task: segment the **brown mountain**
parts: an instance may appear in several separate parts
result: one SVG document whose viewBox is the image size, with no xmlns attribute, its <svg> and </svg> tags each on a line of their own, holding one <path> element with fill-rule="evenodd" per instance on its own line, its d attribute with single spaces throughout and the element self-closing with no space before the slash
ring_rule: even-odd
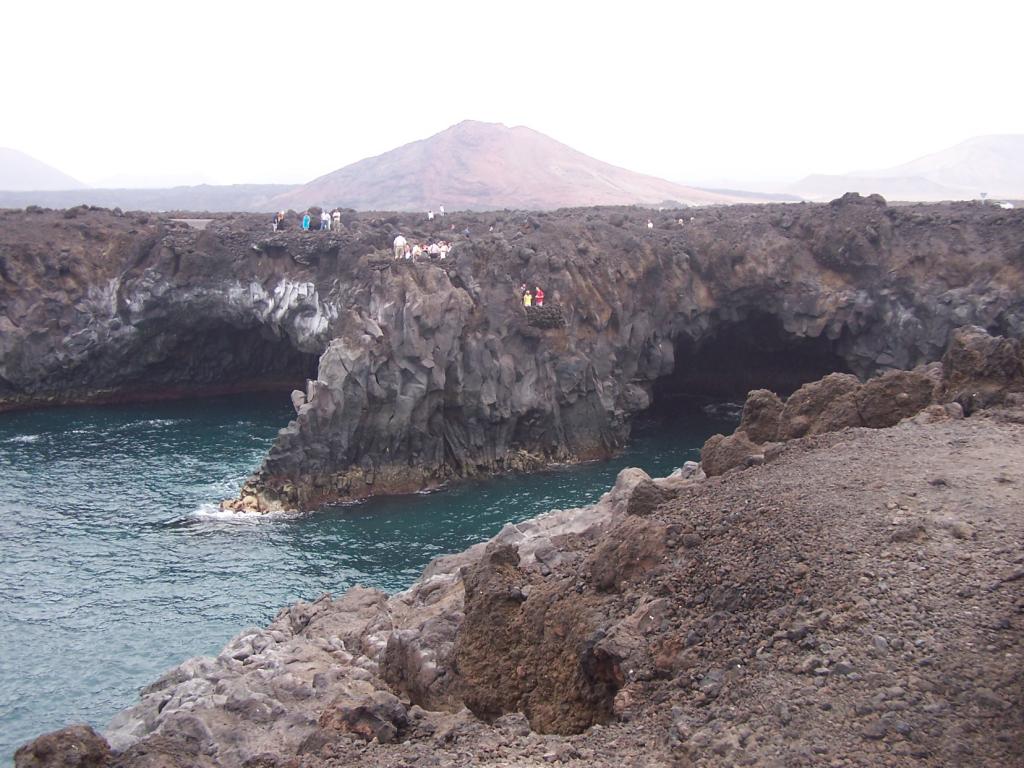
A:
<svg viewBox="0 0 1024 768">
<path fill-rule="evenodd" d="M 516 127 L 466 120 L 428 138 L 346 166 L 275 198 L 281 208 L 300 208 L 313 205 L 342 206 L 365 210 L 430 210 L 442 205 L 449 209 L 548 209 L 579 206 L 634 204 L 658 204 L 669 200 L 690 205 L 747 201 L 744 197 L 696 189 L 623 169 L 592 158 L 527 127 Z"/>
</svg>

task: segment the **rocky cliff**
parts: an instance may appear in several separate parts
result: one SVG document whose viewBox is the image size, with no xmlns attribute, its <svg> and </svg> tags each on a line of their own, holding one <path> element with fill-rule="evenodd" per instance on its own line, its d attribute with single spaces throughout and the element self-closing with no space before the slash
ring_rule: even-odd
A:
<svg viewBox="0 0 1024 768">
<path fill-rule="evenodd" d="M 881 199 L 853 196 L 825 205 L 753 206 L 652 212 L 630 209 L 585 209 L 543 213 L 459 214 L 437 219 L 348 213 L 337 232 L 272 231 L 262 217 L 234 216 L 192 223 L 148 215 L 80 209 L 0 213 L 0 404 L 5 407 L 296 386 L 297 417 L 281 434 L 235 506 L 261 509 L 306 508 L 331 500 L 432 487 L 465 475 L 609 455 L 624 442 L 632 415 L 688 391 L 740 396 L 756 385 L 787 392 L 832 370 L 864 376 L 940 358 L 952 328 L 969 323 L 1018 338 L 1024 331 L 1024 213 L 970 204 L 890 207 Z M 389 245 L 398 231 L 413 241 L 442 236 L 455 242 L 445 262 L 394 262 Z M 521 283 L 543 286 L 548 298 L 544 311 L 524 311 L 517 293 Z"/>
</svg>

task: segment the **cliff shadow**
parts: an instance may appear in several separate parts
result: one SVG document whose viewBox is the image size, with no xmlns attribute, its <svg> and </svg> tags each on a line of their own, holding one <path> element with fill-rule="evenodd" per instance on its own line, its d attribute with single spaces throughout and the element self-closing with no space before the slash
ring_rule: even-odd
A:
<svg viewBox="0 0 1024 768">
<path fill-rule="evenodd" d="M 289 338 L 275 335 L 271 330 L 260 325 L 236 326 L 219 319 L 198 318 L 188 325 L 147 335 L 136 354 L 130 356 L 122 372 L 118 401 L 155 400 L 182 397 L 197 397 L 249 392 L 287 392 L 294 388 L 303 388 L 307 379 L 317 377 L 319 354 L 299 350 Z"/>
</svg>

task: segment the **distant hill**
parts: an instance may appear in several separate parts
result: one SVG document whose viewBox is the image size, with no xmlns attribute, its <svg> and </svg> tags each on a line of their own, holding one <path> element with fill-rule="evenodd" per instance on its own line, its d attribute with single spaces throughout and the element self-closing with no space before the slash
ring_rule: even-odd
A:
<svg viewBox="0 0 1024 768">
<path fill-rule="evenodd" d="M 1024 198 L 1024 135 L 991 135 L 973 138 L 949 148 L 891 168 L 832 176 L 816 175 L 809 176 L 792 185 L 789 191 L 809 199 L 831 199 L 849 191 L 868 193 L 877 192 L 890 199 L 927 201 L 978 198 L 983 191 L 993 198 Z"/>
<path fill-rule="evenodd" d="M 0 190 L 24 191 L 29 190 L 61 190 L 84 189 L 85 185 L 68 175 L 20 151 L 8 148 L 0 148 Z"/>
<path fill-rule="evenodd" d="M 449 210 L 464 209 L 482 210 L 503 208 L 540 209 L 581 206 L 635 204 L 655 205 L 670 200 L 686 204 L 745 202 L 751 200 L 742 196 L 705 191 L 619 168 L 592 158 L 527 127 L 514 127 L 467 120 L 428 138 L 355 163 L 321 177 L 277 198 L 278 208 L 301 208 L 313 205 L 338 205 L 365 210 L 430 210 L 444 204 Z"/>
<path fill-rule="evenodd" d="M 254 212 L 276 210 L 275 204 L 269 201 L 282 193 L 295 189 L 294 185 L 255 184 L 183 186 L 166 189 L 87 189 L 72 191 L 14 192 L 0 191 L 0 208 L 19 208 L 32 205 L 54 208 L 66 208 L 84 204 L 109 208 L 118 207 L 124 210 L 169 211 Z"/>
</svg>

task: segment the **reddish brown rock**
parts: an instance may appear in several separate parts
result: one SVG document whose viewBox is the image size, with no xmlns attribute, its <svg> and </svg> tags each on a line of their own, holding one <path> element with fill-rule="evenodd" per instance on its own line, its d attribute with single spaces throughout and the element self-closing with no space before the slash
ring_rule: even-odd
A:
<svg viewBox="0 0 1024 768">
<path fill-rule="evenodd" d="M 111 753 L 106 740 L 87 725 L 74 725 L 38 737 L 17 750 L 14 757 L 16 768 L 102 768 L 109 764 Z"/>
<path fill-rule="evenodd" d="M 737 429 L 746 432 L 749 438 L 756 443 L 774 442 L 777 438 L 780 419 L 784 406 L 783 402 L 774 392 L 764 389 L 750 391 L 744 404 L 740 423 Z"/>
<path fill-rule="evenodd" d="M 862 425 L 867 427 L 880 428 L 894 425 L 903 419 L 914 415 L 933 402 L 936 388 L 936 381 L 926 373 L 923 369 L 911 371 L 891 371 L 865 382 L 857 391 L 855 399 Z"/>
<path fill-rule="evenodd" d="M 803 385 L 787 399 L 780 417 L 778 439 L 782 441 L 804 436 L 820 434 L 862 424 L 857 406 L 856 397 L 860 384 L 857 378 L 850 374 L 834 373 L 814 382 Z"/>
<path fill-rule="evenodd" d="M 601 598 L 579 593 L 572 582 L 561 581 L 528 585 L 526 576 L 518 567 L 518 558 L 513 547 L 495 548 L 466 575 L 466 617 L 457 641 L 456 658 L 465 705 L 477 716 L 490 721 L 508 712 L 524 712 L 534 730 L 547 733 L 577 733 L 611 718 L 614 695 L 622 679 L 615 659 L 598 648 Z M 641 524 L 647 521 L 631 518 Z"/>
<path fill-rule="evenodd" d="M 746 432 L 738 430 L 729 436 L 714 435 L 705 442 L 701 452 L 701 466 L 708 477 L 720 475 L 731 469 L 748 465 L 752 458 L 763 454 L 763 447 L 755 444 L 749 438 Z"/>
</svg>

